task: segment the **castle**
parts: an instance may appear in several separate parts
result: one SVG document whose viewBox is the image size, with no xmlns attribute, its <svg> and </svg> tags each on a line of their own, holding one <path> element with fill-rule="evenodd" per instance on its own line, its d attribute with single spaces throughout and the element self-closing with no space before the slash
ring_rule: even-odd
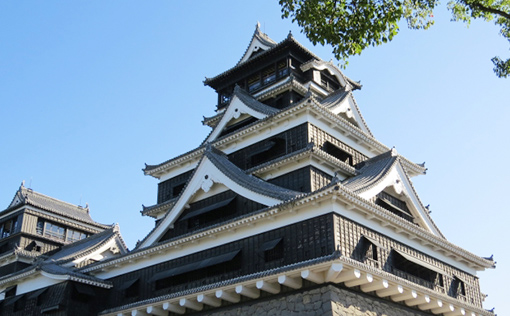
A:
<svg viewBox="0 0 510 316">
<path fill-rule="evenodd" d="M 482 307 L 483 298 L 476 273 L 495 266 L 493 259 L 477 256 L 447 241 L 433 221 L 414 188 L 411 179 L 426 172 L 426 166 L 412 162 L 375 139 L 363 118 L 353 95 L 362 85 L 343 74 L 333 63 L 323 61 L 290 36 L 277 44 L 257 27 L 245 52 L 235 66 L 203 82 L 218 93 L 216 116 L 204 117 L 203 124 L 212 129 L 202 144 L 188 152 L 156 165 L 146 165 L 144 173 L 159 180 L 157 205 L 142 208 L 142 215 L 155 218 L 155 227 L 129 252 L 116 226 L 101 225 L 92 220 L 88 208 L 72 205 L 35 192 L 22 184 L 7 209 L 0 213 L 0 315 L 177 315 L 181 314 L 216 315 L 494 315 Z"/>
</svg>

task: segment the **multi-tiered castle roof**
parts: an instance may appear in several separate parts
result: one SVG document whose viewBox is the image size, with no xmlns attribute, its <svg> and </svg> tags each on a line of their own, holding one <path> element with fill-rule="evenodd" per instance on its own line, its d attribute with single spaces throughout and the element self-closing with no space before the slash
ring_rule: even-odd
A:
<svg viewBox="0 0 510 316">
<path fill-rule="evenodd" d="M 447 241 L 435 224 L 412 184 L 411 178 L 425 173 L 425 166 L 410 161 L 396 151 L 377 141 L 364 120 L 353 93 L 361 88 L 361 84 L 347 77 L 331 62 L 325 62 L 296 41 L 291 34 L 279 44 L 273 41 L 257 26 L 246 51 L 234 67 L 203 82 L 218 93 L 216 114 L 202 120 L 211 130 L 205 140 L 193 150 L 155 165 L 146 165 L 144 173 L 159 180 L 157 204 L 143 208 L 142 215 L 155 218 L 155 226 L 131 252 L 121 251 L 93 262 L 77 263 L 78 253 L 86 253 L 80 245 L 96 245 L 104 232 L 65 247 L 44 262 L 57 262 L 52 271 L 65 267 L 80 276 L 91 278 L 91 288 L 72 290 L 81 295 L 70 296 L 69 301 L 87 304 L 87 312 L 105 315 L 159 315 L 192 313 L 218 315 L 259 313 L 262 305 L 275 306 L 272 313 L 299 312 L 322 315 L 355 308 L 363 315 L 378 313 L 405 315 L 493 315 L 481 307 L 483 298 L 475 272 L 494 267 L 494 261 L 473 254 Z M 319 293 L 321 309 L 314 312 L 315 301 L 303 296 Z M 19 295 L 31 297 L 43 288 L 34 286 Z M 16 280 L 0 277 L 0 285 L 12 286 Z M 297 296 L 302 300 L 303 309 L 294 303 Z"/>
</svg>

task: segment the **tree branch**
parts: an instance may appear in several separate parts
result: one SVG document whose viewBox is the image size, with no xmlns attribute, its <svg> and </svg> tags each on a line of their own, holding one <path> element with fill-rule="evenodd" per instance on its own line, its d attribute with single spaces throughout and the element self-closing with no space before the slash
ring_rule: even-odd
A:
<svg viewBox="0 0 510 316">
<path fill-rule="evenodd" d="M 475 7 L 481 11 L 492 13 L 498 15 L 507 19 L 510 20 L 510 14 L 500 10 L 489 7 L 487 7 L 483 5 L 478 2 L 471 2 L 473 3 L 466 2 L 467 5 Z"/>
</svg>

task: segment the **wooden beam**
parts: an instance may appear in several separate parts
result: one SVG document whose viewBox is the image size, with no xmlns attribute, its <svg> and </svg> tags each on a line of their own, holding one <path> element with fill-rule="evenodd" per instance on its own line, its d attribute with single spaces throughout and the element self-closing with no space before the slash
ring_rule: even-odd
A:
<svg viewBox="0 0 510 316">
<path fill-rule="evenodd" d="M 203 304 L 196 301 L 184 298 L 181 298 L 179 301 L 179 305 L 183 307 L 199 311 L 203 309 Z"/>
<path fill-rule="evenodd" d="M 325 282 L 330 282 L 337 278 L 343 269 L 343 265 L 339 263 L 333 263 L 326 273 L 325 278 Z"/>
<path fill-rule="evenodd" d="M 413 306 L 430 303 L 431 300 L 429 296 L 427 295 L 419 295 L 417 298 L 411 299 L 405 301 L 405 304 L 409 306 Z"/>
<path fill-rule="evenodd" d="M 373 276 L 370 274 L 364 274 L 366 275 L 362 275 L 360 278 L 352 280 L 352 281 L 345 282 L 345 285 L 349 287 L 352 287 L 360 285 L 369 284 L 373 282 Z"/>
<path fill-rule="evenodd" d="M 260 295 L 260 291 L 257 289 L 252 288 L 241 285 L 237 285 L 235 289 L 236 293 L 247 297 L 255 299 L 259 297 Z"/>
<path fill-rule="evenodd" d="M 453 312 L 449 312 L 444 314 L 446 316 L 465 316 L 466 314 L 466 312 L 464 308 L 455 307 L 455 310 Z"/>
<path fill-rule="evenodd" d="M 162 316 L 166 316 L 168 315 L 168 311 L 163 310 L 163 308 L 155 306 L 150 306 L 146 308 L 147 313 L 153 315 Z"/>
<path fill-rule="evenodd" d="M 280 285 L 277 283 L 270 283 L 266 281 L 261 280 L 256 282 L 256 288 L 260 290 L 274 294 L 276 294 L 280 292 Z"/>
<path fill-rule="evenodd" d="M 437 308 L 442 306 L 443 304 L 441 300 L 432 300 L 431 298 L 431 301 L 427 303 L 421 304 L 418 305 L 419 309 L 423 310 L 427 310 Z"/>
<path fill-rule="evenodd" d="M 164 310 L 168 310 L 167 311 L 179 314 L 184 314 L 185 312 L 185 308 L 179 305 L 173 304 L 169 302 L 165 302 L 162 306 Z"/>
<path fill-rule="evenodd" d="M 402 286 L 400 285 L 390 285 L 387 289 L 377 290 L 376 293 L 378 296 L 383 297 L 400 294 L 404 292 L 404 290 Z"/>
<path fill-rule="evenodd" d="M 399 302 L 412 299 L 416 299 L 418 296 L 417 292 L 414 290 L 405 290 L 404 293 L 393 295 L 391 297 L 392 300 L 396 302 Z"/>
<path fill-rule="evenodd" d="M 310 270 L 303 270 L 301 273 L 301 277 L 308 280 L 318 284 L 324 283 L 325 280 L 323 275 L 315 272 L 313 272 Z"/>
<path fill-rule="evenodd" d="M 445 303 L 441 305 L 443 306 L 430 310 L 433 312 L 431 313 L 437 314 L 453 312 L 455 309 L 453 305 L 448 303 Z"/>
<path fill-rule="evenodd" d="M 340 283 L 349 281 L 353 280 L 358 279 L 361 277 L 361 273 L 360 270 L 356 269 L 351 269 L 353 270 L 346 270 L 342 271 L 339 275 L 335 280 L 336 283 Z"/>
<path fill-rule="evenodd" d="M 203 294 L 199 294 L 197 297 L 197 302 L 200 303 L 209 305 L 214 307 L 218 307 L 221 306 L 221 300 L 215 297 L 207 296 Z"/>
<path fill-rule="evenodd" d="M 232 292 L 228 292 L 223 290 L 217 290 L 215 294 L 215 295 L 217 298 L 222 299 L 229 302 L 236 303 L 240 301 L 240 295 Z"/>
<path fill-rule="evenodd" d="M 374 280 L 372 283 L 366 284 L 361 285 L 361 290 L 364 292 L 368 292 L 380 290 L 389 288 L 389 283 L 387 280 L 381 279 L 383 280 Z"/>
<path fill-rule="evenodd" d="M 285 275 L 280 275 L 278 278 L 278 283 L 294 289 L 298 289 L 302 287 L 302 279 L 300 278 L 292 278 Z"/>
</svg>

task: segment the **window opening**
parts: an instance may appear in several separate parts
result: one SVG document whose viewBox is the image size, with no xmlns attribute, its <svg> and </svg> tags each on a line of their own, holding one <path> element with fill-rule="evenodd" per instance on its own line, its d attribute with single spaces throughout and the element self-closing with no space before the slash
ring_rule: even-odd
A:
<svg viewBox="0 0 510 316">
<path fill-rule="evenodd" d="M 248 81 L 248 91 L 253 91 L 261 87 L 260 76 L 261 75 L 257 73 L 249 78 Z"/>
<path fill-rule="evenodd" d="M 392 270 L 394 274 L 398 276 L 431 289 L 435 289 L 435 284 L 439 274 L 445 274 L 440 269 L 418 259 L 394 249 L 392 252 L 393 263 Z"/>
<path fill-rule="evenodd" d="M 323 146 L 323 150 L 327 153 L 347 164 L 353 166 L 353 156 L 349 153 L 330 142 L 326 141 Z"/>
<path fill-rule="evenodd" d="M 128 298 L 137 297 L 139 294 L 140 285 L 139 278 L 137 278 L 125 282 L 118 287 L 119 292 L 120 291 L 124 291 L 124 297 Z"/>
<path fill-rule="evenodd" d="M 263 84 L 268 84 L 276 80 L 276 75 L 275 68 L 274 66 L 266 69 L 262 72 Z"/>
<path fill-rule="evenodd" d="M 268 262 L 278 260 L 283 258 L 284 254 L 283 240 L 282 238 L 278 238 L 264 243 L 261 248 L 263 250 L 264 254 L 264 258 L 265 262 Z"/>
<path fill-rule="evenodd" d="M 87 234 L 86 234 L 82 232 L 70 229 L 67 230 L 66 238 L 66 242 L 73 242 L 87 238 Z"/>
<path fill-rule="evenodd" d="M 285 139 L 281 138 L 273 138 L 266 141 L 259 149 L 252 152 L 251 155 L 251 162 L 252 166 L 258 165 L 283 155 L 286 153 L 286 143 Z"/>
<path fill-rule="evenodd" d="M 414 218 L 411 213 L 405 202 L 383 191 L 377 195 L 375 203 L 380 206 L 406 220 L 413 223 Z"/>
<path fill-rule="evenodd" d="M 226 135 L 242 128 L 258 120 L 254 117 L 250 117 L 246 119 L 235 123 L 226 127 L 225 128 L 219 136 L 220 137 Z"/>
<path fill-rule="evenodd" d="M 180 194 L 184 188 L 186 184 L 186 182 L 183 182 L 183 183 L 175 185 L 172 189 L 172 196 L 174 197 L 176 197 Z"/>
<path fill-rule="evenodd" d="M 19 230 L 18 223 L 18 217 L 15 217 L 0 224 L 0 238 L 5 238 L 10 236 L 15 233 Z"/>
<path fill-rule="evenodd" d="M 289 74 L 289 70 L 287 66 L 287 60 L 282 60 L 284 61 L 278 62 L 277 67 L 277 73 L 278 77 L 282 77 L 287 75 Z"/>
<path fill-rule="evenodd" d="M 465 286 L 465 282 L 456 276 L 455 275 L 452 281 L 451 288 L 450 292 L 451 296 L 458 298 L 460 297 L 464 297 L 466 294 Z"/>
</svg>

